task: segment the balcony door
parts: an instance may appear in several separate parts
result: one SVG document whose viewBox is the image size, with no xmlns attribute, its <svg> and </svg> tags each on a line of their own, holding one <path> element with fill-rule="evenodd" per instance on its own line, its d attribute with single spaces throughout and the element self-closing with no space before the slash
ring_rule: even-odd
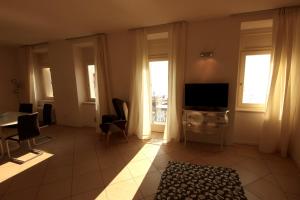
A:
<svg viewBox="0 0 300 200">
<path fill-rule="evenodd" d="M 166 121 L 168 104 L 168 60 L 154 60 L 149 62 L 151 81 L 152 106 L 152 120 L 151 118 L 152 126 L 151 124 L 152 131 L 157 132 L 164 132 L 164 129 Z"/>
</svg>

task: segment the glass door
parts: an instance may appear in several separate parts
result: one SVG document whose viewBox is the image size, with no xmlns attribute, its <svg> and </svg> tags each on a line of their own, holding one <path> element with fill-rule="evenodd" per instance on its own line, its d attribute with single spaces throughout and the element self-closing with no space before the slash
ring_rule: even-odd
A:
<svg viewBox="0 0 300 200">
<path fill-rule="evenodd" d="M 150 61 L 149 63 L 151 80 L 152 104 L 152 131 L 157 132 L 164 132 L 164 127 L 166 122 L 168 103 L 168 61 L 166 60 L 160 60 L 158 61 Z"/>
</svg>

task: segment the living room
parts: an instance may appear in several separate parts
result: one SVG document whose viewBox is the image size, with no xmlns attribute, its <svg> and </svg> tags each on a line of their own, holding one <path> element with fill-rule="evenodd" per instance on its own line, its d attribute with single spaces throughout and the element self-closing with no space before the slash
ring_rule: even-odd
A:
<svg viewBox="0 0 300 200">
<path fill-rule="evenodd" d="M 7 128 L 5 124 L 1 128 L 2 149 L 0 199 L 100 199 L 167 199 L 160 191 L 164 176 L 176 161 L 201 166 L 225 167 L 236 171 L 241 183 L 241 199 L 299 199 L 300 173 L 300 148 L 298 84 L 299 66 L 299 30 L 300 16 L 299 3 L 295 0 L 284 1 L 258 2 L 192 2 L 187 5 L 175 0 L 171 5 L 161 2 L 134 2 L 135 6 L 122 2 L 72 2 L 73 6 L 68 2 L 19 2 L 1 3 L 0 24 L 4 27 L 0 34 L 0 89 L 2 98 L 0 102 L 1 118 L 5 118 L 5 113 L 17 112 L 21 104 L 32 104 L 32 110 L 40 121 L 44 121 L 42 113 L 46 104 L 52 104 L 51 123 L 40 129 L 41 136 L 49 136 L 49 141 L 33 147 L 42 151 L 41 155 L 26 151 L 26 142 L 19 147 L 14 141 L 7 142 L 6 132 L 17 132 L 18 128 Z M 220 110 L 210 109 L 219 106 L 203 105 L 206 109 L 188 108 L 185 88 L 187 84 L 205 85 L 210 84 L 227 84 L 225 113 L 226 125 L 212 134 L 185 133 L 185 126 L 194 126 L 192 122 L 184 121 L 184 110 L 194 110 L 200 121 Z M 251 56 L 263 56 L 268 58 L 268 64 L 253 62 L 253 71 L 246 65 Z M 113 98 L 122 100 L 121 107 L 112 102 Z M 112 122 L 109 115 L 118 115 L 118 119 Z M 222 131 L 222 149 L 219 145 L 219 135 Z M 14 162 L 13 157 L 22 160 L 22 164 Z M 215 126 L 214 122 L 207 122 L 207 126 Z M 178 199 L 194 198 L 190 196 L 183 196 Z M 123 111 L 119 118 L 118 108 Z M 36 140 L 43 140 L 40 135 Z M 7 156 L 10 149 L 11 157 Z"/>
</svg>

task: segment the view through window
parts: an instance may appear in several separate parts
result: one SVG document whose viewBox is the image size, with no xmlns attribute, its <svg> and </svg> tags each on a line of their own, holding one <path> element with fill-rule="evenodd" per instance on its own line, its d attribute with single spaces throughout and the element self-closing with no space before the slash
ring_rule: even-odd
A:
<svg viewBox="0 0 300 200">
<path fill-rule="evenodd" d="M 89 95 L 90 99 L 95 99 L 96 95 L 95 94 L 95 65 L 88 65 L 88 77 L 89 91 Z"/>
<path fill-rule="evenodd" d="M 150 61 L 149 64 L 151 77 L 152 95 L 152 123 L 155 124 L 164 124 L 166 121 L 166 117 L 168 105 L 168 61 Z"/>
<path fill-rule="evenodd" d="M 52 84 L 51 73 L 51 69 L 49 68 L 42 68 L 42 72 L 44 87 L 45 96 L 48 98 L 53 98 L 53 89 Z"/>
<path fill-rule="evenodd" d="M 270 71 L 270 63 L 271 55 L 269 52 L 268 54 L 264 54 L 248 55 L 245 56 L 244 75 L 243 88 L 243 92 L 242 103 L 245 104 L 265 104 L 267 95 L 269 79 Z"/>
</svg>

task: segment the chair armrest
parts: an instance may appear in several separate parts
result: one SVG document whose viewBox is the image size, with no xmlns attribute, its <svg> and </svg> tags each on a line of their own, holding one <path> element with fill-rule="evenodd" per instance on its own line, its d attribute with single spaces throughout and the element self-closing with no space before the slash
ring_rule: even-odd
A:
<svg viewBox="0 0 300 200">
<path fill-rule="evenodd" d="M 124 130 L 126 127 L 127 121 L 125 120 L 116 120 L 112 122 L 114 123 L 112 124 L 114 124 L 120 128 Z"/>
<path fill-rule="evenodd" d="M 107 123 L 111 123 L 119 118 L 115 115 L 103 115 L 102 118 L 102 124 Z"/>
</svg>

